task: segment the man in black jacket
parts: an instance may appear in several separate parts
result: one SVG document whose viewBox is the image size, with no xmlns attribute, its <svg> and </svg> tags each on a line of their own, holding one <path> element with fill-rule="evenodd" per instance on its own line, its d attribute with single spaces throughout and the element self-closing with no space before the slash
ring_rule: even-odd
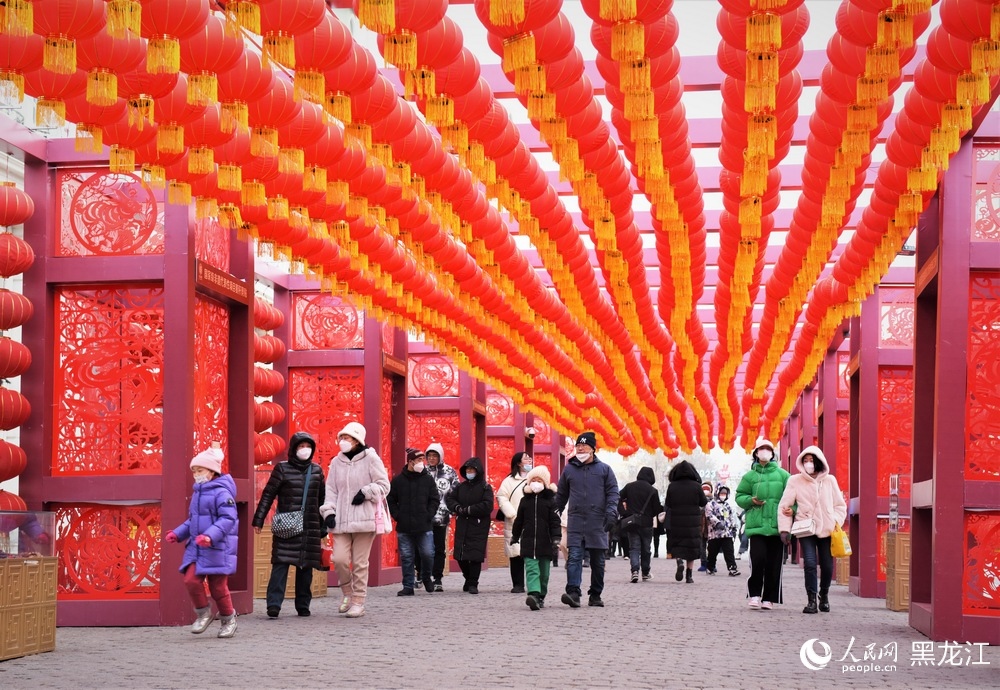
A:
<svg viewBox="0 0 1000 690">
<path fill-rule="evenodd" d="M 414 574 L 415 554 L 419 552 L 424 589 L 431 593 L 434 588 L 431 577 L 434 553 L 432 522 L 440 502 L 437 486 L 430 474 L 426 471 L 423 451 L 407 447 L 405 467 L 391 481 L 387 502 L 391 516 L 396 521 L 398 547 L 402 572 L 402 587 L 397 596 L 414 596 L 415 578 Z"/>
<path fill-rule="evenodd" d="M 620 492 L 620 499 L 623 506 L 622 517 L 635 516 L 639 517 L 627 531 L 623 531 L 621 538 L 628 541 L 631 570 L 631 583 L 638 583 L 641 571 L 642 581 L 653 579 L 650 571 L 651 543 L 653 536 L 654 518 L 663 510 L 658 493 L 654 486 L 655 482 L 655 475 L 652 467 L 642 467 L 639 471 L 636 480 L 627 484 Z"/>
</svg>

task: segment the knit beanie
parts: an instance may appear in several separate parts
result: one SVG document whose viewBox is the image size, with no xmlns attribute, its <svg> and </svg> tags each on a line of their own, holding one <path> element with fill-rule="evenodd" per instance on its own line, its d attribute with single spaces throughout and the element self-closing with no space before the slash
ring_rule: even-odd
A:
<svg viewBox="0 0 1000 690">
<path fill-rule="evenodd" d="M 223 451 L 219 448 L 210 448 L 196 455 L 191 461 L 190 467 L 201 467 L 212 471 L 220 475 L 222 474 L 222 464 L 224 457 Z"/>
</svg>

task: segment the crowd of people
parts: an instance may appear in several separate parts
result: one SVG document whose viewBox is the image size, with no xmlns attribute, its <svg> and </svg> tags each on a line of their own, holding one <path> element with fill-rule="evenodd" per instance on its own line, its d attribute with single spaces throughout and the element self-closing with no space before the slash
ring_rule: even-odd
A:
<svg viewBox="0 0 1000 690">
<path fill-rule="evenodd" d="M 407 448 L 404 467 L 390 480 L 382 459 L 366 442 L 365 426 L 351 421 L 338 434 L 339 451 L 325 472 L 316 461 L 316 439 L 301 431 L 290 438 L 287 460 L 276 463 L 258 501 L 251 525 L 259 535 L 273 506 L 271 570 L 266 593 L 266 615 L 277 619 L 284 600 L 289 567 L 295 566 L 294 605 L 298 616 L 310 616 L 313 571 L 336 570 L 342 595 L 339 612 L 352 619 L 365 615 L 370 551 L 376 536 L 395 528 L 402 578 L 401 597 L 414 596 L 419 584 L 427 593 L 442 592 L 449 526 L 455 518 L 453 557 L 462 571 L 464 592 L 476 595 L 493 521 L 503 521 L 504 552 L 510 563 L 511 594 L 526 594 L 525 605 L 534 612 L 545 607 L 552 567 L 565 555 L 566 585 L 559 601 L 573 609 L 583 605 L 583 570 L 589 568 L 588 607 L 604 607 L 605 563 L 621 547 L 630 563 L 630 583 L 652 580 L 651 559 L 659 556 L 660 536 L 666 535 L 666 555 L 676 560 L 675 581 L 693 584 L 696 560 L 702 573 L 716 575 L 720 553 L 730 577 L 740 576 L 733 543 L 740 538 L 740 557 L 749 547 L 751 567 L 746 589 L 749 608 L 765 611 L 782 602 L 781 569 L 793 537 L 801 550 L 807 602 L 804 613 L 828 612 L 833 566 L 830 535 L 846 520 L 846 502 L 820 448 L 809 446 L 796 457 L 793 477 L 776 462 L 774 444 L 763 439 L 753 449 L 751 466 L 737 486 L 734 507 L 728 486 L 703 482 L 695 466 L 683 459 L 669 470 L 667 487 L 662 499 L 652 467 L 644 467 L 620 490 L 612 468 L 598 458 L 596 434 L 583 431 L 556 484 L 546 466 L 535 466 L 529 453 L 520 452 L 511 457 L 510 470 L 494 493 L 479 457 L 467 458 L 457 472 L 445 462 L 443 446 L 434 442 L 425 449 Z M 165 535 L 166 542 L 186 544 L 181 570 L 197 616 L 190 632 L 202 634 L 218 616 L 223 621 L 218 637 L 232 637 L 238 626 L 226 581 L 236 571 L 237 527 L 234 481 L 222 471 L 223 454 L 216 444 L 190 461 L 194 485 L 187 521 Z M 205 582 L 218 610 L 214 613 L 205 591 Z"/>
</svg>

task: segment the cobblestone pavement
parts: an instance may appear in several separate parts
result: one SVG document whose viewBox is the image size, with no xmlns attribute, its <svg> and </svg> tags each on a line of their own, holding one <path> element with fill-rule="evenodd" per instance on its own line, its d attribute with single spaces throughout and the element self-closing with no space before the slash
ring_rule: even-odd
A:
<svg viewBox="0 0 1000 690">
<path fill-rule="evenodd" d="M 946 648 L 937 642 L 927 654 L 912 644 L 931 643 L 906 624 L 906 614 L 886 611 L 883 600 L 858 599 L 838 585 L 831 592 L 831 614 L 803 615 L 804 592 L 799 568 L 785 566 L 785 604 L 770 612 L 748 610 L 745 598 L 745 578 L 696 573 L 694 584 L 676 583 L 673 562 L 654 558 L 652 582 L 630 584 L 628 562 L 620 558 L 608 563 L 605 608 L 570 609 L 558 602 L 565 583 L 565 570 L 553 569 L 547 608 L 533 613 L 524 605 L 524 596 L 511 594 L 507 570 L 492 569 L 484 573 L 478 596 L 462 593 L 459 573 L 445 577 L 445 592 L 397 599 L 398 585 L 371 589 L 366 617 L 352 620 L 337 614 L 337 590 L 313 603 L 311 618 L 298 618 L 287 600 L 280 619 L 267 620 L 260 600 L 255 613 L 240 617 L 235 639 L 216 639 L 218 622 L 205 635 L 191 635 L 186 628 L 60 628 L 55 652 L 0 662 L 0 688 L 202 688 L 206 687 L 353 688 L 730 688 L 904 687 L 915 688 L 987 688 L 1000 686 L 1000 649 L 973 647 Z M 826 668 L 810 671 L 799 658 L 804 642 L 814 639 L 814 655 L 824 656 L 826 643 L 831 658 Z M 883 651 L 882 659 L 864 661 L 868 645 Z M 924 657 L 934 656 L 922 666 L 913 661 Z M 861 664 L 880 665 L 866 671 Z"/>
</svg>

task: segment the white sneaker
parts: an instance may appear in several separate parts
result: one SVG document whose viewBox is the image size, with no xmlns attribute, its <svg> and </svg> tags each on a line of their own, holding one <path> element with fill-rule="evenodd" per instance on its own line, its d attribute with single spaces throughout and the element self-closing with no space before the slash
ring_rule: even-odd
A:
<svg viewBox="0 0 1000 690">
<path fill-rule="evenodd" d="M 766 601 L 762 601 L 760 607 L 763 610 L 772 610 L 773 606 L 772 602 Z"/>
<path fill-rule="evenodd" d="M 762 604 L 760 597 L 750 597 L 749 602 L 749 608 L 756 610 L 760 609 Z"/>
<path fill-rule="evenodd" d="M 365 610 L 362 604 L 352 604 L 346 613 L 346 617 L 351 618 L 359 618 L 365 615 Z"/>
<path fill-rule="evenodd" d="M 351 601 L 350 597 L 344 596 L 338 610 L 338 612 L 342 614 L 347 612 L 351 606 Z"/>
</svg>

